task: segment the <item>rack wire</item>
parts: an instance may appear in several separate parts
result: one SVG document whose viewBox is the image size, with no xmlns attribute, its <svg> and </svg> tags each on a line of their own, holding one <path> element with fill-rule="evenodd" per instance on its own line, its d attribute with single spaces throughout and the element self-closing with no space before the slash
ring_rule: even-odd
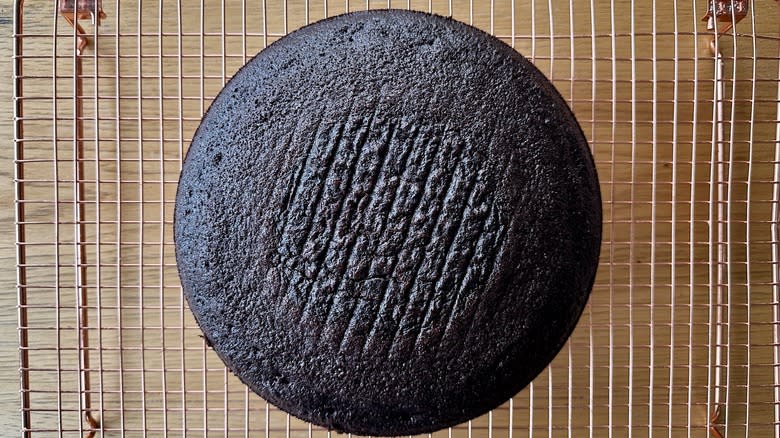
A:
<svg viewBox="0 0 780 438">
<path fill-rule="evenodd" d="M 743 20 L 736 11 L 702 22 L 710 2 L 529 0 L 437 1 L 148 0 L 132 2 L 86 0 L 28 3 L 15 1 L 14 68 L 16 235 L 22 428 L 25 435 L 186 436 L 330 436 L 328 432 L 291 417 L 263 401 L 232 376 L 205 343 L 183 300 L 176 270 L 171 226 L 175 191 L 181 160 L 204 111 L 229 77 L 263 47 L 304 24 L 347 11 L 392 7 L 418 9 L 455 17 L 494 34 L 528 57 L 548 76 L 571 105 L 585 132 L 598 165 L 604 205 L 604 239 L 597 281 L 588 306 L 573 336 L 552 364 L 527 388 L 494 412 L 433 436 L 780 436 L 780 46 L 777 5 L 771 0 L 753 0 Z M 745 0 L 727 0 L 714 3 L 736 10 Z"/>
</svg>

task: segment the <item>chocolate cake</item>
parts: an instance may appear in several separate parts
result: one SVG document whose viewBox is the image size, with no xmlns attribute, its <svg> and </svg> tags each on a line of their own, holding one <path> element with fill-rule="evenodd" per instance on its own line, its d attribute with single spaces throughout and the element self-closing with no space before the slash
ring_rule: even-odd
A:
<svg viewBox="0 0 780 438">
<path fill-rule="evenodd" d="M 555 356 L 572 331 L 586 303 L 597 267 L 601 235 L 601 210 L 598 180 L 586 140 L 572 113 L 548 80 L 526 59 L 498 39 L 452 19 L 416 12 L 389 10 L 347 14 L 315 23 L 276 41 L 247 63 L 227 84 L 206 113 L 188 151 L 180 177 L 175 210 L 176 257 L 184 293 L 205 338 L 228 367 L 257 394 L 294 416 L 334 430 L 377 435 L 402 435 L 428 432 L 463 422 L 495 408 L 526 386 Z"/>
</svg>

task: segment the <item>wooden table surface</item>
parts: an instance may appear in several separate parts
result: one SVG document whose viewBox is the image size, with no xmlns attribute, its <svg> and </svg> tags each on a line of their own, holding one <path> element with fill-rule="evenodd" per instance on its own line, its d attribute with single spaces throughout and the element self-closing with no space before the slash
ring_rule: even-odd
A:
<svg viewBox="0 0 780 438">
<path fill-rule="evenodd" d="M 574 104 L 578 117 L 583 117 L 581 121 L 590 118 L 593 123 L 584 123 L 584 127 L 591 137 L 602 180 L 602 189 L 605 195 L 605 204 L 609 209 L 609 223 L 613 225 L 611 247 L 605 243 L 597 287 L 590 302 L 596 304 L 592 314 L 582 320 L 581 325 L 588 323 L 596 328 L 596 336 L 608 336 L 604 326 L 612 323 L 612 311 L 607 308 L 607 303 L 611 303 L 613 291 L 618 291 L 615 295 L 619 301 L 624 299 L 620 292 L 629 290 L 629 285 L 633 280 L 637 285 L 637 290 L 649 290 L 648 279 L 641 276 L 648 265 L 647 261 L 651 252 L 649 243 L 652 237 L 649 225 L 650 210 L 648 206 L 650 202 L 650 191 L 646 189 L 637 189 L 638 197 L 647 197 L 640 199 L 635 210 L 631 207 L 630 215 L 637 214 L 637 234 L 629 237 L 625 225 L 628 221 L 628 209 L 626 199 L 634 199 L 634 192 L 628 193 L 629 187 L 628 182 L 634 179 L 634 166 L 627 165 L 632 158 L 629 153 L 633 151 L 630 141 L 631 137 L 631 129 L 629 107 L 625 102 L 632 97 L 627 97 L 632 90 L 623 84 L 619 85 L 617 93 L 622 105 L 616 114 L 615 125 L 611 124 L 610 119 L 611 115 L 607 112 L 609 104 L 605 99 L 603 108 L 594 106 L 591 110 L 591 103 L 586 101 L 590 87 L 590 83 L 586 81 L 578 82 L 570 81 L 572 95 L 576 87 L 580 101 Z M 19 405 L 19 367 L 17 345 L 17 313 L 16 309 L 17 295 L 16 286 L 14 218 L 13 171 L 13 141 L 11 91 L 11 86 L 0 86 L 0 133 L 0 137 L 3 141 L 0 151 L 0 237 L 0 299 L 0 368 L 0 436 L 15 436 L 18 432 L 20 426 Z M 0 60 L 0 80 L 10 83 L 12 67 L 10 60 L 12 51 L 12 0 L 0 0 Z M 766 179 L 770 168 L 766 163 L 772 161 L 773 151 L 770 145 L 765 144 L 756 146 L 754 159 L 758 162 L 763 163 L 762 167 L 755 166 L 759 174 L 756 178 L 756 192 L 762 195 L 755 198 L 766 201 L 770 186 L 763 183 L 759 184 L 761 178 Z M 645 310 L 649 308 L 648 302 L 638 306 L 636 313 L 628 309 L 628 305 L 623 301 L 622 308 L 625 312 L 616 317 L 616 326 L 622 325 L 618 330 L 624 329 L 627 321 L 617 320 L 626 315 L 634 318 L 641 336 L 649 337 L 645 332 L 651 317 Z M 649 148 L 639 149 L 641 153 L 637 158 L 636 175 L 637 181 L 649 181 L 651 175 L 649 162 L 654 160 Z M 669 183 L 671 163 L 675 160 L 671 155 L 671 148 L 659 148 L 658 155 L 655 159 L 659 166 L 658 173 L 665 183 Z M 756 267 L 754 274 L 754 281 L 765 281 L 768 277 L 766 268 L 767 264 L 766 245 L 755 250 L 755 254 L 760 254 L 763 258 L 756 262 Z M 711 83 L 712 66 L 709 59 L 705 57 L 707 64 L 702 63 L 698 72 L 703 87 Z M 768 363 L 772 360 L 769 353 L 770 348 L 761 348 L 753 357 L 755 363 Z M 754 378 L 754 382 L 770 382 L 769 367 L 759 368 Z M 760 74 L 770 78 L 776 71 L 776 63 L 762 62 Z M 756 288 L 754 297 L 758 302 L 765 299 L 769 300 L 770 295 L 769 290 L 765 284 L 760 288 Z M 651 83 L 648 71 L 639 71 L 638 75 L 643 78 L 640 87 L 640 93 L 647 92 L 650 88 L 646 86 Z M 643 350 L 637 353 L 636 361 L 645 365 L 652 364 L 647 350 Z M 631 260 L 621 266 L 623 259 L 629 256 L 626 248 L 638 241 L 636 247 L 635 260 Z M 692 77 L 695 73 L 691 63 L 681 64 L 681 76 L 686 75 Z M 767 125 L 762 125 L 763 133 L 759 132 L 757 138 L 771 138 L 774 127 Z M 658 55 L 669 57 L 673 46 L 668 44 L 660 44 Z M 649 122 L 639 125 L 639 137 L 647 140 L 649 133 Z M 646 117 L 641 122 L 646 122 L 652 117 L 648 105 L 644 105 L 640 110 L 639 118 Z M 667 145 L 671 143 L 671 130 L 662 129 L 659 136 Z M 760 82 L 759 85 L 765 94 L 772 93 L 776 84 Z M 669 201 L 670 196 L 663 188 L 652 194 L 662 197 L 661 202 Z M 706 420 L 706 413 L 703 408 L 699 408 L 695 421 L 701 422 Z M 625 265 L 635 266 L 636 272 L 641 272 L 634 277 L 626 273 Z M 764 202 L 754 210 L 754 214 L 764 214 L 768 204 Z M 671 126 L 671 115 L 663 113 L 658 117 L 668 124 L 662 126 Z M 684 144 L 687 140 L 683 136 L 693 134 L 681 128 L 680 142 Z M 769 330 L 764 326 L 754 328 L 757 334 L 754 339 L 758 339 L 758 335 L 767 335 L 760 330 Z M 606 265 L 606 260 L 614 260 L 618 266 L 614 271 Z M 768 416 L 770 412 L 769 403 L 765 402 L 762 409 L 763 414 Z M 682 47 L 683 52 L 689 56 L 696 55 L 690 47 Z M 582 332 L 575 336 L 579 341 L 588 340 L 586 333 Z M 665 267 L 659 268 L 658 279 L 668 274 Z M 737 157 L 743 165 L 746 158 L 741 149 Z M 609 78 L 608 71 L 599 69 L 599 77 Z M 686 98 L 691 98 L 692 92 L 686 87 L 682 92 Z M 660 87 L 668 96 L 671 91 L 671 87 L 667 87 L 662 83 Z M 741 326 L 735 328 L 735 339 L 743 339 L 739 331 Z M 617 335 L 619 339 L 627 339 L 627 331 L 624 330 Z M 762 0 L 758 2 L 765 7 L 771 6 L 772 2 L 768 0 Z M 666 75 L 667 83 L 671 82 L 668 70 L 662 70 L 660 75 Z M 108 96 L 112 92 L 118 97 L 121 93 L 120 89 L 108 90 Z M 761 15 L 760 20 L 769 20 L 777 15 Z M 617 134 L 613 133 L 610 141 L 609 132 L 609 127 L 616 127 Z M 758 396 L 760 400 L 768 401 L 771 395 L 766 394 Z M 562 70 L 566 70 L 567 66 L 561 63 L 557 66 L 560 75 Z M 195 333 L 188 342 L 201 342 Z M 152 38 L 149 42 L 152 53 L 155 49 L 155 42 Z M 697 277 L 698 281 L 703 283 L 707 280 L 705 271 L 703 277 Z M 626 366 L 616 368 L 618 373 L 625 373 Z M 542 69 L 549 66 L 543 58 L 540 63 Z M 615 134 L 623 141 L 621 147 L 615 140 Z M 693 105 L 684 106 L 685 111 L 693 111 Z M 736 275 L 743 275 L 738 265 L 735 269 Z M 641 96 L 646 102 L 650 98 L 649 93 Z M 688 290 L 681 290 L 682 297 L 687 297 Z M 761 216 L 764 222 L 756 221 L 761 226 L 765 226 L 765 217 Z M 587 24 L 587 16 L 577 22 Z M 104 49 L 109 50 L 112 42 L 108 41 Z M 576 44 L 589 44 L 586 38 Z M 734 289 L 740 291 L 747 288 L 742 285 Z M 660 310 L 657 318 L 663 318 L 665 314 Z M 627 63 L 620 64 L 620 68 L 627 69 Z M 665 290 L 666 284 L 658 286 L 659 290 Z M 164 94 L 169 92 L 174 96 L 176 91 L 165 90 Z M 679 174 L 686 176 L 685 169 L 681 169 Z M 695 18 L 687 17 L 685 22 L 691 22 Z M 736 168 L 735 172 L 744 170 L 744 166 Z M 192 54 L 197 52 L 196 48 L 190 47 Z M 127 81 L 132 82 L 132 70 Z M 739 372 L 744 372 L 743 368 L 738 368 L 735 375 Z M 677 242 L 681 247 L 685 241 L 681 240 Z M 109 30 L 111 26 L 110 19 L 106 26 Z M 648 139 L 643 146 L 652 144 Z M 229 61 L 239 64 L 236 58 Z M 765 316 L 770 313 L 762 311 L 761 315 Z M 227 373 L 225 373 L 225 384 L 227 387 Z M 209 357 L 209 363 L 214 363 L 213 358 Z M 220 84 L 211 87 L 218 90 Z M 586 93 L 582 93 L 580 87 L 584 87 Z M 642 142 L 636 142 L 633 147 L 642 148 L 636 145 Z M 664 249 L 658 252 L 668 255 Z M 706 294 L 707 290 L 703 288 L 700 292 Z M 217 360 L 215 369 L 221 366 Z M 221 385 L 221 373 L 217 382 Z M 120 169 L 116 169 L 117 175 L 121 174 Z M 705 228 L 697 229 L 697 233 L 701 232 Z M 643 64 L 640 69 L 646 68 L 647 64 Z M 740 366 L 739 358 L 734 361 Z M 581 372 L 584 377 L 584 369 L 576 372 Z M 685 119 L 686 115 L 681 115 L 681 119 Z M 646 338 L 642 338 L 642 342 L 647 342 Z M 627 344 L 618 344 L 626 348 Z M 647 372 L 648 365 L 642 372 Z M 656 172 L 655 165 L 651 171 Z M 203 363 L 207 361 L 204 354 Z M 699 48 L 705 47 L 703 42 Z M 696 220 L 704 220 L 697 216 Z M 735 318 L 742 317 L 738 313 Z M 197 96 L 194 92 L 190 97 Z M 574 384 L 582 383 L 575 380 Z M 585 76 L 591 72 L 585 71 Z M 706 101 L 700 104 L 706 106 Z M 666 105 L 667 110 L 672 105 Z M 703 119 L 708 119 L 708 113 Z M 615 152 L 610 158 L 610 152 Z M 609 201 L 615 201 L 610 206 Z M 621 416 L 624 411 L 618 411 Z M 596 357 L 597 362 L 602 358 Z M 191 13 L 184 10 L 184 14 Z M 666 266 L 659 262 L 659 266 Z M 192 333 L 198 332 L 194 328 Z M 603 411 L 597 415 L 604 415 Z M 651 275 L 648 271 L 647 278 Z M 705 318 L 704 325 L 708 322 Z M 706 350 L 704 356 L 706 362 Z M 669 238 L 664 235 L 663 239 Z M 646 38 L 645 43 L 650 40 Z M 626 56 L 624 52 L 621 56 Z M 616 167 L 615 162 L 619 163 Z"/>
<path fill-rule="evenodd" d="M 12 74 L 12 0 L 0 0 L 0 80 L 3 84 L 0 88 L 0 436 L 18 436 L 20 424 L 19 407 L 19 386 L 17 338 L 16 287 L 15 251 L 14 247 L 13 170 L 12 90 L 9 85 Z"/>
</svg>

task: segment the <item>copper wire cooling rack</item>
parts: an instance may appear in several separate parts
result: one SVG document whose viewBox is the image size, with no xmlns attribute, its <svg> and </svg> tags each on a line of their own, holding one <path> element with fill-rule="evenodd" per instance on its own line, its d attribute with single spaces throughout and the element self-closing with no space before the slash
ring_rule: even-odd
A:
<svg viewBox="0 0 780 438">
<path fill-rule="evenodd" d="M 527 56 L 550 78 L 574 110 L 590 142 L 600 175 L 605 217 L 601 264 L 590 302 L 573 336 L 552 364 L 526 389 L 490 414 L 433 436 L 780 436 L 780 231 L 779 14 L 775 1 L 549 0 L 421 1 L 145 0 L 141 2 L 88 0 L 16 2 L 14 14 L 15 171 L 21 413 L 24 434 L 82 436 L 259 436 L 326 436 L 328 432 L 292 418 L 248 391 L 206 346 L 182 298 L 175 265 L 171 223 L 177 179 L 182 157 L 205 109 L 229 77 L 263 47 L 304 24 L 347 11 L 391 7 L 420 9 L 454 17 L 494 34 Z"/>
</svg>

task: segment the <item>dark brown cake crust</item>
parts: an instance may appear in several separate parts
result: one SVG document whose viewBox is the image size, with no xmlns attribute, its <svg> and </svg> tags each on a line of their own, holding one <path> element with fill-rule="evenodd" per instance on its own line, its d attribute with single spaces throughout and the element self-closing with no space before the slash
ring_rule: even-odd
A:
<svg viewBox="0 0 780 438">
<path fill-rule="evenodd" d="M 230 80 L 204 117 L 185 159 L 176 199 L 175 230 L 177 262 L 185 296 L 208 341 L 231 370 L 256 393 L 295 416 L 326 427 L 363 434 L 396 435 L 428 432 L 459 423 L 494 409 L 529 383 L 555 356 L 575 326 L 594 282 L 601 237 L 601 210 L 598 180 L 585 138 L 566 104 L 543 75 L 519 54 L 495 38 L 459 22 L 427 14 L 395 10 L 354 13 L 325 20 L 292 33 L 261 52 Z"/>
</svg>

